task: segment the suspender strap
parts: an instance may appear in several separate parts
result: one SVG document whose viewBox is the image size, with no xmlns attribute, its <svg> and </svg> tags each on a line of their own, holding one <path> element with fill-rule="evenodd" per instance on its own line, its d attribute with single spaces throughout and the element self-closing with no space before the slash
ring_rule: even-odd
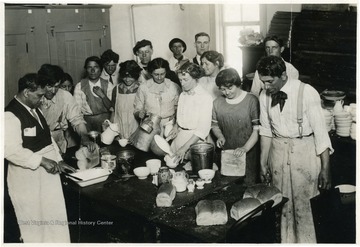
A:
<svg viewBox="0 0 360 247">
<path fill-rule="evenodd" d="M 298 125 L 299 133 L 299 138 L 302 138 L 303 136 L 303 129 L 302 125 L 303 121 L 303 95 L 305 83 L 302 83 L 301 81 L 298 94 L 297 107 L 297 122 L 299 126 Z"/>
</svg>

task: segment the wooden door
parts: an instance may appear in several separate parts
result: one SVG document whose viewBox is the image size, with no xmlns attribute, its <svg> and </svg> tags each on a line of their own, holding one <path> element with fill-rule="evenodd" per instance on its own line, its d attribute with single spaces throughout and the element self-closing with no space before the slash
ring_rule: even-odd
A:
<svg viewBox="0 0 360 247">
<path fill-rule="evenodd" d="M 80 81 L 83 71 L 84 63 L 87 57 L 92 56 L 100 56 L 104 50 L 108 48 L 103 45 L 104 43 L 102 36 L 102 30 L 93 30 L 71 31 L 67 31 L 63 30 L 65 31 L 56 32 L 54 37 L 49 37 L 50 43 L 51 59 L 53 64 L 57 64 L 63 68 L 65 72 L 69 73 L 72 77 L 75 83 Z"/>
</svg>

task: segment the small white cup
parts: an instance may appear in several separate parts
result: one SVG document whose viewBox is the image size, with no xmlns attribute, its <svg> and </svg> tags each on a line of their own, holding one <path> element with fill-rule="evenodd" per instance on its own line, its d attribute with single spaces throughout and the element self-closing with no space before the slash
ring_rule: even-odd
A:
<svg viewBox="0 0 360 247">
<path fill-rule="evenodd" d="M 146 161 L 146 166 L 150 169 L 150 173 L 153 175 L 157 173 L 158 173 L 159 170 L 161 166 L 161 160 L 157 159 L 151 159 Z"/>
</svg>

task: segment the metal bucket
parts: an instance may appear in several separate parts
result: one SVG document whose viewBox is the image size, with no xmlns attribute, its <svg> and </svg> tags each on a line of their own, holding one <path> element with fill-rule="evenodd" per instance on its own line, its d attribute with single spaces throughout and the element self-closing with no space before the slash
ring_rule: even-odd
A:
<svg viewBox="0 0 360 247">
<path fill-rule="evenodd" d="M 198 143 L 190 146 L 191 160 L 192 170 L 194 174 L 197 174 L 199 170 L 204 169 L 211 169 L 213 168 L 214 156 L 214 147 L 212 144 L 208 143 Z"/>
</svg>

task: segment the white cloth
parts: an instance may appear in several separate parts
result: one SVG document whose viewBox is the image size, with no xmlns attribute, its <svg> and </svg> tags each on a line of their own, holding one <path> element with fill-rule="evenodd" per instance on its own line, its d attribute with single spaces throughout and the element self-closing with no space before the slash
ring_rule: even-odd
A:
<svg viewBox="0 0 360 247">
<path fill-rule="evenodd" d="M 179 132 L 177 136 L 173 141 L 171 147 L 175 152 L 183 145 L 194 135 L 198 136 L 201 140 L 205 140 L 209 133 L 211 128 L 211 124 L 213 100 L 211 96 L 199 85 L 198 85 L 193 89 L 195 93 L 191 95 L 184 92 L 181 93 L 179 99 L 177 113 L 177 123 L 179 127 Z"/>
<path fill-rule="evenodd" d="M 57 162 L 61 160 L 60 152 L 52 138 L 52 144 L 35 153 L 28 149 L 22 147 L 21 124 L 18 118 L 12 112 L 5 112 L 5 149 L 4 156 L 9 162 L 8 175 L 7 179 L 10 197 L 14 207 L 22 238 L 25 243 L 70 243 L 69 227 L 66 223 L 67 219 L 65 203 L 59 174 L 54 175 L 49 173 L 40 165 L 42 157 L 51 159 Z"/>
<path fill-rule="evenodd" d="M 253 80 L 251 89 L 251 93 L 252 93 L 258 97 L 259 97 L 261 89 L 264 89 L 264 83 L 259 79 L 259 75 L 257 70 L 256 69 L 255 74 Z M 283 60 L 285 63 L 286 69 L 286 73 L 289 79 L 298 79 L 299 77 L 299 73 L 297 69 L 291 64 Z"/>
<path fill-rule="evenodd" d="M 114 123 L 118 123 L 120 136 L 127 139 L 131 136 L 131 134 L 135 132 L 138 126 L 138 123 L 134 116 L 134 102 L 136 94 L 137 93 L 127 94 L 120 94 L 117 92 L 116 100 L 114 108 L 115 115 L 114 116 Z"/>
<path fill-rule="evenodd" d="M 260 120 L 261 124 L 260 128 L 260 135 L 271 137 L 274 135 L 279 137 L 290 138 L 294 138 L 299 137 L 299 132 L 297 120 L 297 107 L 298 91 L 300 84 L 299 80 L 289 79 L 280 90 L 286 93 L 288 98 L 285 103 L 283 110 L 280 112 L 279 104 L 273 107 L 267 105 L 271 105 L 271 98 L 272 97 L 266 95 L 265 90 L 261 93 L 259 98 L 260 106 Z M 307 84 L 304 86 L 303 109 L 303 135 L 305 136 L 314 133 L 315 139 L 316 152 L 318 155 L 328 148 L 333 151 L 328 133 L 326 127 L 325 118 L 323 114 L 323 109 L 321 108 L 320 97 L 318 93 L 314 88 Z M 267 107 L 269 110 L 270 118 L 269 117 Z M 269 119 L 271 120 L 271 126 L 270 124 Z M 268 96 L 270 100 L 267 101 Z"/>
</svg>

